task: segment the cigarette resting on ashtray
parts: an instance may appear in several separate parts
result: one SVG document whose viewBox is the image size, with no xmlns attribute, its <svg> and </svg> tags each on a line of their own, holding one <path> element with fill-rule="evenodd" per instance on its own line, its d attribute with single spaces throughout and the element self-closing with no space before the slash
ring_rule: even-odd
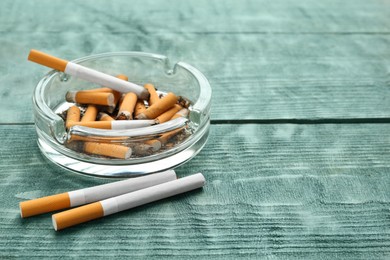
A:
<svg viewBox="0 0 390 260">
<path fill-rule="evenodd" d="M 67 127 L 78 126 L 82 126 L 94 128 L 105 129 L 119 130 L 132 129 L 145 127 L 153 125 L 157 123 L 153 120 L 127 120 L 105 121 L 90 121 L 84 122 L 70 121 L 69 119 Z"/>
<path fill-rule="evenodd" d="M 164 172 L 133 178 L 127 180 L 110 183 L 84 189 L 77 190 L 55 195 L 22 202 L 20 204 L 20 209 L 21 217 L 23 218 L 68 208 L 82 205 L 127 193 L 148 187 L 170 181 L 177 179 L 176 174 L 172 169 Z"/>
<path fill-rule="evenodd" d="M 56 231 L 82 223 L 129 209 L 155 201 L 169 197 L 202 187 L 205 183 L 205 179 L 201 172 L 193 175 L 174 180 L 139 190 L 83 206 L 52 215 L 53 226 Z"/>
<path fill-rule="evenodd" d="M 133 92 L 141 99 L 146 100 L 149 98 L 149 94 L 148 90 L 143 87 L 133 83 L 115 77 L 92 69 L 83 66 L 72 62 L 61 59 L 36 50 L 31 50 L 27 59 L 37 63 L 57 70 L 62 71 L 68 74 L 90 82 L 98 84 L 102 86 L 106 86 L 123 93 Z"/>
</svg>

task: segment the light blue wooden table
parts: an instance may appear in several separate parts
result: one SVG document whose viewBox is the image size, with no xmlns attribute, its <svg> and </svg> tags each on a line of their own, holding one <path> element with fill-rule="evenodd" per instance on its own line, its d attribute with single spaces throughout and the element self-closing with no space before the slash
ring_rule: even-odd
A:
<svg viewBox="0 0 390 260">
<path fill-rule="evenodd" d="M 0 231 L 0 258 L 58 258 L 63 257 L 177 259 L 234 259 L 241 258 L 264 259 L 390 259 L 390 1 L 383 0 L 265 1 L 205 1 L 123 1 L 5 1 L 0 2 Z M 31 47 L 68 59 L 112 51 L 142 51 L 167 55 L 173 62 L 183 60 L 199 68 L 208 78 L 213 89 L 211 134 L 207 144 L 199 155 L 183 166 L 176 169 L 179 177 L 202 171 L 209 182 L 204 189 L 168 199 L 59 232 L 53 230 L 49 214 L 27 219 L 20 219 L 18 203 L 24 200 L 101 184 L 111 181 L 76 175 L 54 166 L 46 161 L 37 147 L 31 100 L 33 90 L 37 82 L 48 70 L 25 60 Z"/>
</svg>

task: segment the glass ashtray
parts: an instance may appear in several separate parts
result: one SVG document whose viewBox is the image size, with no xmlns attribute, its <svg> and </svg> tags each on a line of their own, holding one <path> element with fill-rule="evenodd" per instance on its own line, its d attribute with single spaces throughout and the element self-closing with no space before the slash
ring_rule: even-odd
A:
<svg viewBox="0 0 390 260">
<path fill-rule="evenodd" d="M 133 129 L 117 130 L 109 130 L 78 126 L 73 126 L 66 130 L 63 113 L 73 104 L 66 101 L 65 96 L 68 91 L 86 90 L 104 87 L 68 75 L 53 69 L 40 80 L 34 91 L 33 97 L 34 117 L 38 139 L 37 143 L 42 153 L 51 161 L 60 166 L 72 171 L 89 175 L 105 177 L 129 177 L 158 172 L 174 168 L 186 162 L 198 154 L 207 141 L 210 125 L 210 114 L 211 88 L 207 79 L 199 70 L 184 62 L 179 62 L 171 66 L 167 57 L 160 55 L 138 52 L 117 52 L 94 55 L 74 60 L 72 62 L 112 75 L 124 74 L 128 77 L 129 81 L 141 85 L 150 83 L 155 86 L 159 95 L 164 96 L 170 91 L 190 102 L 188 117 L 179 118 L 160 124 Z M 129 147 L 134 151 L 130 157 L 125 159 L 113 158 L 86 153 L 82 150 L 83 142 L 111 144 L 119 144 Z M 152 149 L 144 149 L 144 144 L 158 140 L 168 132 L 178 132 L 170 141 Z"/>
</svg>

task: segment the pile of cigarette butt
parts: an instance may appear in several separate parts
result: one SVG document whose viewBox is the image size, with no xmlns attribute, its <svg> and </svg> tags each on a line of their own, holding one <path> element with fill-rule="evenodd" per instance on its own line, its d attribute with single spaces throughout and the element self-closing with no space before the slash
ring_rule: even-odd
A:
<svg viewBox="0 0 390 260">
<path fill-rule="evenodd" d="M 186 97 L 176 96 L 173 92 L 165 93 L 158 93 L 153 84 L 144 84 L 144 87 L 149 93 L 149 98 L 146 100 L 139 99 L 135 93 L 131 92 L 123 94 L 110 88 L 105 87 L 87 90 L 73 91 L 68 91 L 65 98 L 67 102 L 72 103 L 68 109 L 59 114 L 64 119 L 64 123 L 67 130 L 74 126 L 82 126 L 103 129 L 129 129 L 145 127 L 163 123 L 181 117 L 188 117 L 190 102 Z M 191 134 L 191 130 L 187 127 L 184 127 L 138 141 L 130 141 L 127 137 L 103 140 L 96 140 L 84 136 L 70 135 L 70 137 L 65 145 L 69 148 L 78 152 L 84 153 L 102 158 L 106 158 L 127 159 L 147 156 L 162 152 L 175 146 L 183 141 Z M 117 78 L 128 81 L 127 76 L 118 74 Z"/>
</svg>

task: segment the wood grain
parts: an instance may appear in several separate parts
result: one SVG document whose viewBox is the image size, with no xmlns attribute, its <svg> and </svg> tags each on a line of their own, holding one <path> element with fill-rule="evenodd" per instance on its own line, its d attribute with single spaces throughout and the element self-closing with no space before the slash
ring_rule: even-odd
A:
<svg viewBox="0 0 390 260">
<path fill-rule="evenodd" d="M 67 59 L 72 59 L 93 54 L 112 51 L 142 51 L 163 54 L 171 58 L 173 63 L 180 60 L 188 62 L 203 71 L 209 79 L 213 89 L 212 116 L 213 120 L 240 120 L 352 118 L 389 118 L 390 110 L 389 66 L 390 26 L 389 5 L 382 1 L 369 1 L 359 0 L 338 2 L 334 0 L 327 0 L 317 4 L 310 1 L 288 2 L 280 0 L 272 1 L 172 1 L 168 4 L 163 1 L 122 1 L 108 2 L 97 1 L 68 2 L 58 1 L 2 1 L 0 5 L 0 67 L 0 109 L 10 111 L 0 115 L 0 123 L 21 123 L 32 122 L 31 101 L 32 91 L 38 80 L 49 70 L 26 61 L 29 49 L 36 48 Z"/>
<path fill-rule="evenodd" d="M 390 4 L 382 0 L 325 0 L 321 1 L 265 0 L 199 0 L 195 1 L 127 0 L 106 1 L 100 0 L 71 1 L 49 0 L 5 0 L 0 2 L 0 150 L 0 258 L 68 258 L 194 259 L 353 259 L 390 259 L 390 86 Z M 39 49 L 66 59 L 113 51 L 142 51 L 167 55 L 172 62 L 185 61 L 200 69 L 208 78 L 213 89 L 211 134 L 208 142 L 200 154 L 176 170 L 180 177 L 203 171 L 208 184 L 202 189 L 114 215 L 59 232 L 52 230 L 50 214 L 24 219 L 20 219 L 18 203 L 24 200 L 106 183 L 112 180 L 88 177 L 68 172 L 46 161 L 37 148 L 31 100 L 34 85 L 49 70 L 26 61 L 30 48 Z"/>
<path fill-rule="evenodd" d="M 26 41 L 23 35 L 12 33 L 5 33 L 1 39 L 3 51 L 0 56 L 5 62 L 0 69 L 3 73 L 0 82 L 2 86 L 18 86 L 0 88 L 0 109 L 10 111 L 0 115 L 0 123 L 24 123 L 33 121 L 31 97 L 35 86 L 48 69 L 27 61 L 27 55 L 30 48 L 42 49 L 67 59 L 108 51 L 129 50 L 163 53 L 175 61 L 183 60 L 199 68 L 208 78 L 213 90 L 211 115 L 213 120 L 268 119 L 389 118 L 390 112 L 389 63 L 390 43 L 390 35 L 336 35 L 326 36 L 300 35 L 271 35 L 266 37 L 259 35 L 180 35 L 148 36 L 112 35 L 108 38 L 102 33 L 68 33 L 38 33 L 36 38 Z M 131 37 L 133 41 L 123 41 L 123 37 Z M 23 75 L 12 73 L 16 71 L 23 71 Z M 63 43 L 58 47 L 58 40 Z M 195 41 L 198 48 L 193 48 Z M 88 47 L 88 41 L 93 47 Z"/>
<path fill-rule="evenodd" d="M 390 256 L 390 239 L 389 220 L 390 196 L 388 189 L 390 182 L 390 124 L 310 125 L 264 125 L 249 124 L 245 125 L 213 125 L 209 142 L 198 156 L 177 170 L 180 176 L 203 171 L 208 182 L 204 189 L 186 194 L 88 223 L 57 233 L 51 228 L 50 214 L 28 219 L 20 219 L 17 206 L 20 201 L 37 197 L 86 187 L 108 182 L 107 180 L 81 176 L 53 167 L 42 158 L 35 143 L 34 127 L 30 125 L 0 126 L 1 145 L 0 183 L 2 194 L 2 206 L 0 210 L 0 256 L 39 257 L 55 258 L 65 255 L 72 257 L 136 257 L 186 259 L 196 256 L 204 258 L 233 259 L 238 257 L 255 258 L 344 258 L 361 259 L 372 257 L 385 259 Z"/>
<path fill-rule="evenodd" d="M 129 33 L 137 34 L 164 33 L 168 32 L 205 34 L 206 33 L 259 33 L 263 34 L 274 33 L 312 33 L 316 34 L 333 33 L 390 33 L 388 12 L 390 8 L 386 1 L 378 0 L 369 1 L 361 0 L 348 0 L 340 2 L 336 0 L 326 0 L 314 3 L 310 0 L 296 1 L 274 0 L 276 1 L 258 0 L 229 1 L 208 0 L 188 1 L 172 0 L 168 2 L 161 0 L 135 0 L 130 2 L 125 0 L 112 1 L 108 3 L 102 0 L 73 1 L 64 2 L 59 0 L 52 1 L 48 0 L 28 1 L 17 0 L 19 1 L 3 1 L 0 16 L 1 31 L 14 31 L 19 33 L 44 32 L 60 32 L 67 31 L 82 32 Z M 29 21 L 21 24 L 20 20 Z"/>
</svg>

